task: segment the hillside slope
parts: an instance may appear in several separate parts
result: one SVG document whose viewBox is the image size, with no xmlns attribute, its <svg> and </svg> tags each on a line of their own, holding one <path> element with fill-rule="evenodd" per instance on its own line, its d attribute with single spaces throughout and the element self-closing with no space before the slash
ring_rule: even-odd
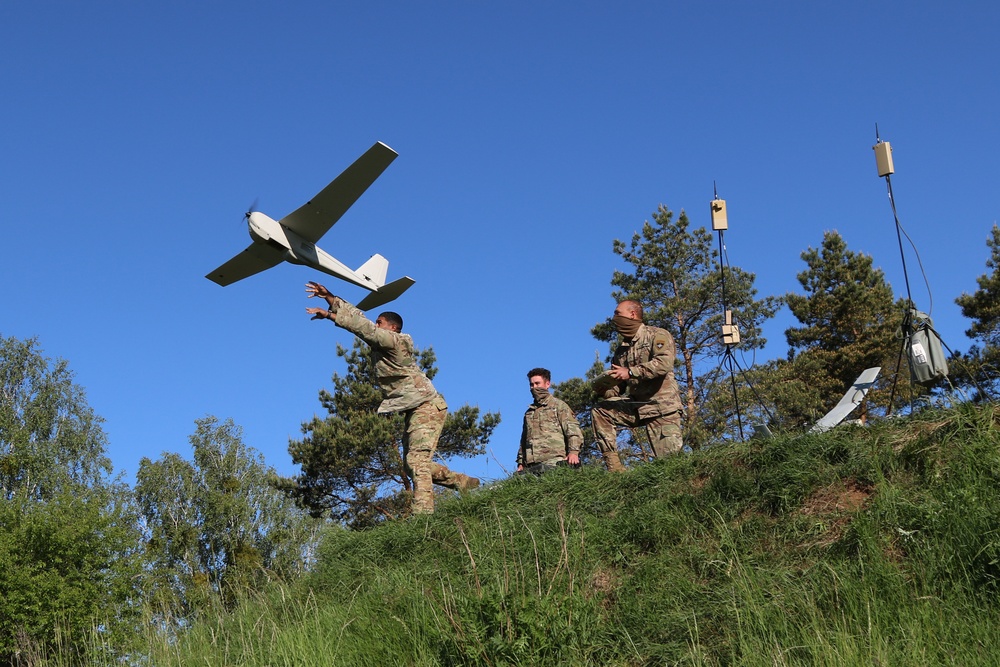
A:
<svg viewBox="0 0 1000 667">
<path fill-rule="evenodd" d="M 1000 552 L 1000 416 L 993 407 L 963 406 L 868 427 L 842 427 L 826 434 L 779 438 L 716 448 L 641 465 L 621 475 L 609 475 L 597 466 L 558 470 L 540 478 L 516 477 L 464 497 L 441 501 L 436 515 L 387 524 L 365 533 L 330 530 L 323 543 L 315 573 L 305 581 L 277 591 L 216 622 L 201 621 L 178 643 L 153 656 L 152 664 L 271 665 L 853 665 L 1000 665 L 1000 604 L 997 600 Z"/>
</svg>

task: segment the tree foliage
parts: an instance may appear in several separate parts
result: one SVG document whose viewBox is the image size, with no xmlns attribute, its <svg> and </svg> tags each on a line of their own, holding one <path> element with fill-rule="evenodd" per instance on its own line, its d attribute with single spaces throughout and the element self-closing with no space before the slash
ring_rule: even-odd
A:
<svg viewBox="0 0 1000 667">
<path fill-rule="evenodd" d="M 146 525 L 147 594 L 155 609 L 173 618 L 187 618 L 217 601 L 229 607 L 247 590 L 259 587 L 270 579 L 287 577 L 303 570 L 313 547 L 318 526 L 272 485 L 276 475 L 258 452 L 243 443 L 241 429 L 229 420 L 220 423 L 214 416 L 196 420 L 196 431 L 189 439 L 193 450 L 193 463 L 174 453 L 165 453 L 158 461 L 142 458 L 137 476 L 136 494 Z"/>
<path fill-rule="evenodd" d="M 74 383 L 67 361 L 44 358 L 35 339 L 24 341 L 0 336 L 0 662 L 16 663 L 15 654 L 44 656 L 56 650 L 57 637 L 62 637 L 58 650 L 82 657 L 89 646 L 85 639 L 97 625 L 110 644 L 124 645 L 135 621 L 133 577 L 139 571 L 137 518 L 128 487 L 111 476 L 112 466 L 105 455 L 106 439 L 100 419 L 87 404 L 83 389 Z"/>
<path fill-rule="evenodd" d="M 790 348 L 788 358 L 771 363 L 761 382 L 774 402 L 780 427 L 801 427 L 812 423 L 833 407 L 862 370 L 876 365 L 882 368 L 881 381 L 868 395 L 867 405 L 886 409 L 895 380 L 895 403 L 899 405 L 911 389 L 905 363 L 898 376 L 894 377 L 901 351 L 900 328 L 906 305 L 903 300 L 896 301 L 881 269 L 874 268 L 871 256 L 849 250 L 845 241 L 836 231 L 827 231 L 819 248 L 810 248 L 801 255 L 808 267 L 797 275 L 805 294 L 789 293 L 784 299 L 801 326 L 788 328 L 785 333 Z"/>
<path fill-rule="evenodd" d="M 984 391 L 996 385 L 1000 368 L 1000 227 L 994 225 L 986 242 L 990 253 L 985 265 L 990 271 L 977 277 L 978 289 L 972 293 L 964 293 L 955 300 L 963 315 L 973 321 L 965 334 L 976 341 L 967 354 L 954 353 L 949 363 L 956 374 L 956 380 L 966 385 L 975 385 Z"/>
<path fill-rule="evenodd" d="M 695 448 L 731 432 L 730 420 L 734 411 L 730 393 L 724 391 L 722 361 L 726 350 L 721 338 L 725 310 L 732 310 L 733 323 L 739 324 L 742 350 L 757 350 L 766 344 L 760 325 L 775 314 L 783 301 L 776 297 L 757 298 L 754 274 L 732 266 L 713 249 L 713 236 L 704 228 L 691 229 L 689 219 L 683 211 L 676 218 L 666 206 L 660 205 L 650 221 L 644 222 L 641 233 L 635 233 L 629 244 L 616 239 L 612 250 L 630 265 L 630 271 L 615 271 L 611 279 L 613 300 L 634 299 L 644 306 L 644 322 L 668 330 L 674 338 L 679 359 L 676 374 L 685 409 L 684 426 L 685 443 Z M 614 343 L 616 334 L 608 321 L 595 326 L 591 332 L 597 339 Z"/>
<path fill-rule="evenodd" d="M 600 460 L 600 455 L 593 429 L 591 417 L 591 410 L 597 401 L 591 383 L 604 372 L 605 368 L 600 356 L 596 355 L 594 362 L 583 378 L 570 378 L 560 383 L 553 384 L 552 389 L 554 395 L 567 403 L 574 412 L 583 432 L 583 442 L 580 453 L 580 459 L 583 464 L 593 460 Z M 626 460 L 635 452 L 625 449 L 621 453 Z"/>
<path fill-rule="evenodd" d="M 1000 350 L 1000 227 L 994 224 L 986 244 L 991 253 L 985 264 L 991 272 L 980 275 L 977 279 L 978 289 L 971 294 L 964 293 L 955 300 L 962 310 L 963 315 L 973 321 L 972 326 L 965 332 L 967 336 L 979 342 L 985 349 Z"/>
<path fill-rule="evenodd" d="M 383 397 L 376 382 L 370 348 L 356 338 L 350 350 L 338 345 L 336 354 L 347 363 L 347 373 L 332 375 L 333 391 L 320 390 L 319 400 L 326 413 L 323 417 L 317 416 L 302 425 L 303 440 L 289 442 L 289 449 L 293 462 L 301 466 L 301 474 L 281 480 L 280 486 L 315 516 L 327 515 L 344 524 L 356 528 L 372 526 L 386 519 L 399 517 L 407 514 L 412 483 L 403 466 L 402 450 L 403 418 L 399 415 L 381 415 L 376 412 Z M 439 458 L 470 457 L 482 454 L 493 430 L 500 421 L 499 413 L 480 414 L 479 408 L 466 405 L 450 411 L 435 454 Z M 430 348 L 417 351 L 416 358 L 421 369 L 432 379 L 436 373 L 434 352 Z"/>
</svg>

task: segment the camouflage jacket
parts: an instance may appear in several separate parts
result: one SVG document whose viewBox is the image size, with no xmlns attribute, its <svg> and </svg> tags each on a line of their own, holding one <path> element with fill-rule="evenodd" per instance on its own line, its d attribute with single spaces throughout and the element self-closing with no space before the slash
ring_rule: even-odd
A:
<svg viewBox="0 0 1000 667">
<path fill-rule="evenodd" d="M 579 452 L 582 442 L 582 432 L 572 409 L 563 401 L 549 394 L 539 402 L 533 402 L 528 408 L 525 414 L 517 460 L 518 465 L 527 466 L 539 463 L 565 459 L 569 452 Z"/>
<path fill-rule="evenodd" d="M 607 382 L 608 376 L 603 376 L 596 381 L 595 389 L 600 397 L 607 400 L 624 399 L 637 402 L 637 410 L 640 418 L 652 418 L 680 411 L 682 407 L 677 383 L 674 374 L 674 367 L 676 354 L 674 341 L 670 333 L 663 329 L 642 324 L 632 341 L 622 341 L 613 354 L 612 364 L 629 368 L 630 376 L 627 381 Z"/>
<path fill-rule="evenodd" d="M 431 382 L 420 369 L 414 355 L 414 346 L 410 335 L 379 328 L 358 309 L 345 301 L 341 300 L 333 320 L 336 325 L 355 334 L 371 347 L 376 376 L 384 398 L 378 409 L 378 413 L 391 413 L 409 410 L 436 398 L 438 394 Z"/>
</svg>

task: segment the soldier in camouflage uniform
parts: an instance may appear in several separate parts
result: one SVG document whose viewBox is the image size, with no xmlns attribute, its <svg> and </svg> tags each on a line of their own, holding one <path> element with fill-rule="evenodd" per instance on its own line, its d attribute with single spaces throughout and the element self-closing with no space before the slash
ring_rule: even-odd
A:
<svg viewBox="0 0 1000 667">
<path fill-rule="evenodd" d="M 624 470 L 617 449 L 617 427 L 633 428 L 644 425 L 654 454 L 658 458 L 682 451 L 681 424 L 681 404 L 678 386 L 673 372 L 676 352 L 672 336 L 666 330 L 642 324 L 642 307 L 637 301 L 627 300 L 617 304 L 612 322 L 619 334 L 619 344 L 613 356 L 611 370 L 594 381 L 595 394 L 602 399 L 591 411 L 594 432 L 607 467 L 611 472 Z"/>
<path fill-rule="evenodd" d="M 572 409 L 563 401 L 550 394 L 551 374 L 546 368 L 535 368 L 528 372 L 529 386 L 534 400 L 525 413 L 517 461 L 517 470 L 539 474 L 554 467 L 563 461 L 575 466 L 579 465 L 579 453 L 582 442 L 582 432 Z"/>
<path fill-rule="evenodd" d="M 413 483 L 413 514 L 432 513 L 434 508 L 433 482 L 449 488 L 464 490 L 479 487 L 479 479 L 454 472 L 432 460 L 447 414 L 446 402 L 419 368 L 414 355 L 414 345 L 410 336 L 402 333 L 402 318 L 389 310 L 379 315 L 373 324 L 359 309 L 331 293 L 322 285 L 311 281 L 305 286 L 309 297 L 322 297 L 327 301 L 328 309 L 306 308 L 314 319 L 331 319 L 338 326 L 355 334 L 371 347 L 376 376 L 384 398 L 378 409 L 378 413 L 403 413 L 405 422 L 403 445 L 404 466 Z"/>
</svg>

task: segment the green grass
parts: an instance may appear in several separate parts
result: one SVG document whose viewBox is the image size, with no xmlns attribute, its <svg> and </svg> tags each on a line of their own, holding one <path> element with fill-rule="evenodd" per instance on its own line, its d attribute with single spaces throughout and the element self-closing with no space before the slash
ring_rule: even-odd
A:
<svg viewBox="0 0 1000 667">
<path fill-rule="evenodd" d="M 594 466 L 514 478 L 463 497 L 441 501 L 435 515 L 391 523 L 367 532 L 328 531 L 314 572 L 304 580 L 254 596 L 232 613 L 199 620 L 176 641 L 166 641 L 150 630 L 148 665 L 174 665 L 748 665 L 1000 665 L 1000 435 L 993 407 L 964 406 L 864 428 L 844 427 L 822 435 L 790 437 L 710 449 L 640 466 L 618 476 Z"/>
</svg>

